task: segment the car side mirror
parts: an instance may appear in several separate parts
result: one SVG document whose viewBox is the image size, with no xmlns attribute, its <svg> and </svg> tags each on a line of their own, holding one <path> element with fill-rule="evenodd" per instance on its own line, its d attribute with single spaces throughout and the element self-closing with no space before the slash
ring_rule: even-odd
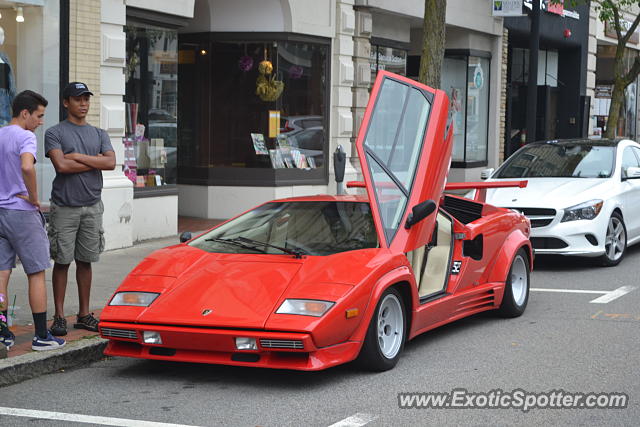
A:
<svg viewBox="0 0 640 427">
<path fill-rule="evenodd" d="M 436 203 L 432 200 L 427 200 L 416 205 L 412 209 L 412 211 L 407 218 L 405 225 L 405 229 L 410 229 L 414 225 L 429 216 L 436 208 Z"/>
<path fill-rule="evenodd" d="M 181 243 L 184 243 L 192 239 L 192 233 L 187 231 L 181 234 L 179 239 Z"/>
<path fill-rule="evenodd" d="M 493 168 L 488 168 L 481 171 L 480 178 L 483 180 L 489 179 L 493 173 L 495 169 Z"/>
<path fill-rule="evenodd" d="M 640 168 L 636 167 L 628 167 L 623 175 L 623 180 L 630 179 L 636 179 L 640 178 Z"/>
</svg>

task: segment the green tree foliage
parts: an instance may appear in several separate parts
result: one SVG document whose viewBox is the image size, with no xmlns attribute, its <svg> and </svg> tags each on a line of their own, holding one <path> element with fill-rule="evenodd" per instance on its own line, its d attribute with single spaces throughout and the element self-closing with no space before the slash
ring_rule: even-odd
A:
<svg viewBox="0 0 640 427">
<path fill-rule="evenodd" d="M 627 43 L 638 27 L 640 20 L 640 15 L 635 7 L 640 8 L 640 0 L 594 0 L 590 1 L 594 5 L 600 21 L 614 27 L 617 37 L 614 67 L 614 83 L 610 108 L 604 138 L 614 138 L 616 134 L 616 128 L 624 102 L 625 88 L 634 82 L 640 73 L 640 56 L 636 55 L 634 60 L 630 63 L 626 60 L 625 53 Z M 625 16 L 633 18 L 631 25 L 624 25 Z M 584 3 L 584 0 L 570 0 L 572 5 Z M 552 0 L 553 3 L 561 3 L 561 0 Z"/>
</svg>

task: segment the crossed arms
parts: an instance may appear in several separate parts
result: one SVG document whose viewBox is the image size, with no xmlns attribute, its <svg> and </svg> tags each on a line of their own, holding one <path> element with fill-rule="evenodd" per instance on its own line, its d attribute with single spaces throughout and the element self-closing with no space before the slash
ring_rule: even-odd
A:
<svg viewBox="0 0 640 427">
<path fill-rule="evenodd" d="M 116 160 L 114 151 L 106 151 L 105 153 L 94 156 L 77 153 L 71 153 L 65 154 L 59 149 L 52 149 L 47 153 L 51 160 L 57 173 L 67 174 L 85 172 L 93 169 L 104 170 L 111 170 L 115 169 Z"/>
</svg>

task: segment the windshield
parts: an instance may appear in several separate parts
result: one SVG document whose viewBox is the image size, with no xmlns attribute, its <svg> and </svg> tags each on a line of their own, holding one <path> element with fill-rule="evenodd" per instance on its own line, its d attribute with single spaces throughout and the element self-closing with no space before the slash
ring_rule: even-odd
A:
<svg viewBox="0 0 640 427">
<path fill-rule="evenodd" d="M 498 172 L 494 178 L 556 177 L 591 178 L 606 178 L 612 175 L 614 164 L 615 147 L 584 144 L 576 144 L 572 145 L 548 143 L 546 144 L 534 144 L 527 146 L 513 155 Z"/>
<path fill-rule="evenodd" d="M 243 215 L 216 228 L 188 244 L 209 252 L 221 253 L 286 254 L 285 250 L 306 255 L 327 255 L 352 250 L 378 247 L 378 241 L 369 204 L 361 202 L 274 202 L 263 205 Z"/>
</svg>

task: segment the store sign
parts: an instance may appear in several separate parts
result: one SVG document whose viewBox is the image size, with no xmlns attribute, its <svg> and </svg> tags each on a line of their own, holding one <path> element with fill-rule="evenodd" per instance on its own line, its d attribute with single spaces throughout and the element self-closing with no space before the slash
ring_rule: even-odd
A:
<svg viewBox="0 0 640 427">
<path fill-rule="evenodd" d="M 562 0 L 558 3 L 551 2 L 550 0 L 547 0 L 547 12 L 556 14 L 562 16 L 563 16 L 564 10 L 564 6 L 563 1 L 565 0 Z"/>
<path fill-rule="evenodd" d="M 492 13 L 493 16 L 514 17 L 515 16 L 523 16 L 522 9 L 523 4 L 522 0 L 493 0 L 492 3 L 493 10 Z"/>
<path fill-rule="evenodd" d="M 540 3 L 540 10 L 560 15 L 560 16 L 574 19 L 579 20 L 580 16 L 578 12 L 564 9 L 564 0 L 559 3 L 552 3 L 551 0 L 538 0 Z M 532 0 L 524 0 L 524 6 L 529 9 L 532 9 Z"/>
<path fill-rule="evenodd" d="M 614 24 L 610 22 L 605 22 L 605 35 L 612 38 L 617 39 L 617 35 Z M 640 33 L 637 28 L 636 30 L 629 39 L 628 42 L 636 45 L 640 43 Z M 620 20 L 623 36 L 628 31 L 632 24 L 631 22 L 623 19 Z"/>
</svg>

